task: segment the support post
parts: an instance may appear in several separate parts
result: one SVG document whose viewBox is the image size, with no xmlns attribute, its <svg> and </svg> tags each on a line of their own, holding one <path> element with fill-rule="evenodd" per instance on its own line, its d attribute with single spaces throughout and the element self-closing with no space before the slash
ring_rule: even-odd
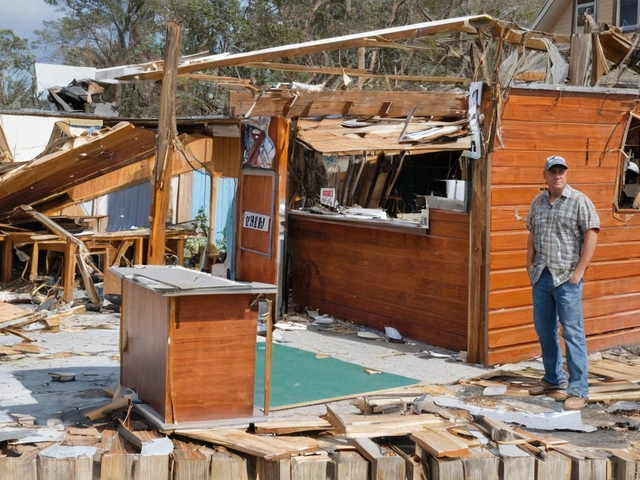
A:
<svg viewBox="0 0 640 480">
<path fill-rule="evenodd" d="M 166 219 L 170 197 L 171 173 L 172 175 L 175 148 L 174 143 L 177 133 L 175 113 L 177 78 L 177 71 L 180 53 L 180 25 L 169 21 L 167 28 L 166 45 L 162 84 L 159 121 L 157 135 L 156 163 L 154 168 L 153 189 L 153 195 L 150 214 L 150 230 L 147 263 L 151 265 L 164 265 Z"/>
</svg>

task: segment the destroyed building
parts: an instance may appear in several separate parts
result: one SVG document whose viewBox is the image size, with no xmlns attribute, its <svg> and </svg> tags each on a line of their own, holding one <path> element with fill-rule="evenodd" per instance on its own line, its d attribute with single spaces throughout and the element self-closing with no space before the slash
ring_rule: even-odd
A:
<svg viewBox="0 0 640 480">
<path fill-rule="evenodd" d="M 626 171 L 636 166 L 637 88 L 628 88 L 622 73 L 635 69 L 633 41 L 609 28 L 588 34 L 593 49 L 577 48 L 577 36 L 526 31 L 483 15 L 425 23 L 245 53 L 192 59 L 179 64 L 178 76 L 217 67 L 249 64 L 257 68 L 305 69 L 271 60 L 331 49 L 417 47 L 423 38 L 451 42 L 447 48 L 461 60 L 446 77 L 405 78 L 358 69 L 315 67 L 332 76 L 342 72 L 344 89 L 320 92 L 292 86 L 230 89 L 230 117 L 178 123 L 180 134 L 172 183 L 193 189 L 192 174 L 204 167 L 211 192 L 219 192 L 227 178 L 232 180 L 225 206 L 227 268 L 221 273 L 235 279 L 279 284 L 280 302 L 319 308 L 340 318 L 377 328 L 391 325 L 406 336 L 454 350 L 466 350 L 470 361 L 488 365 L 532 357 L 539 353 L 531 318 L 530 289 L 525 269 L 526 232 L 525 223 L 529 202 L 543 186 L 539 165 L 549 154 L 562 154 L 571 165 L 570 183 L 591 197 L 603 222 L 597 252 L 585 278 L 585 324 L 589 350 L 640 340 L 637 316 L 640 288 L 635 279 L 640 258 L 632 252 L 640 234 L 635 198 L 630 202 Z M 28 251 L 40 243 L 18 228 L 27 204 L 45 215 L 65 214 L 65 209 L 127 186 L 139 185 L 151 178 L 155 136 L 153 124 L 113 123 L 93 136 L 78 137 L 78 146 L 21 164 L 6 162 L 0 181 L 0 214 L 4 227 L 3 281 L 13 278 L 14 244 L 27 245 Z M 96 232 L 88 250 L 122 260 L 123 247 L 148 242 L 148 237 L 129 232 L 115 240 Z M 158 80 L 162 75 L 161 63 L 116 69 L 120 80 Z M 403 91 L 364 91 L 348 87 L 352 76 L 401 83 Z M 209 252 L 214 252 L 220 200 L 212 197 L 206 213 L 216 230 L 209 237 Z M 320 206 L 323 187 L 334 203 L 329 208 Z M 180 258 L 182 237 L 178 235 L 170 251 Z M 74 268 L 67 263 L 65 288 L 72 284 Z M 183 211 L 179 192 L 174 198 L 174 213 Z M 136 254 L 132 264 L 145 263 L 144 255 Z M 40 268 L 32 261 L 32 276 Z"/>
</svg>

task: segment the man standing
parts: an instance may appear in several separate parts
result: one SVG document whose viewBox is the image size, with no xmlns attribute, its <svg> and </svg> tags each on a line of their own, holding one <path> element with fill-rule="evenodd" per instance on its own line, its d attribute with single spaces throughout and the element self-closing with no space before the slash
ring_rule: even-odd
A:
<svg viewBox="0 0 640 480">
<path fill-rule="evenodd" d="M 567 185 L 567 164 L 561 156 L 552 156 L 546 159 L 543 175 L 548 189 L 536 196 L 532 202 L 527 221 L 529 232 L 527 250 L 527 267 L 531 282 L 534 311 L 534 324 L 541 348 L 545 375 L 538 385 L 528 391 L 533 395 L 545 394 L 557 400 L 564 400 L 564 410 L 576 410 L 585 407 L 588 398 L 587 355 L 582 309 L 582 279 L 595 250 L 600 221 L 593 204 L 587 196 Z M 564 371 L 558 333 L 558 320 L 562 328 L 562 334 L 565 344 L 568 374 Z"/>
</svg>

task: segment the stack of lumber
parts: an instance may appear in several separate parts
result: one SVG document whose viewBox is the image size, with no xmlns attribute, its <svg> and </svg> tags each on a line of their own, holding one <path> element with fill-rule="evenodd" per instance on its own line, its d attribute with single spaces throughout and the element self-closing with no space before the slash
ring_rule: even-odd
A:
<svg viewBox="0 0 640 480">
<path fill-rule="evenodd" d="M 611 450 L 582 448 L 563 440 L 540 436 L 493 419 L 478 417 L 471 422 L 460 418 L 447 419 L 437 414 L 343 415 L 328 407 L 326 416 L 281 418 L 244 426 L 173 431 L 170 435 L 147 429 L 140 421 L 118 421 L 117 429 L 110 424 L 85 428 L 66 427 L 64 433 L 36 428 L 29 429 L 30 437 L 15 442 L 6 429 L 0 429 L 0 476 L 3 480 L 112 479 L 124 480 L 152 478 L 156 480 L 209 479 L 314 480 L 421 479 L 426 480 L 493 479 L 504 480 L 617 479 L 636 478 L 640 470 L 640 450 L 632 448 Z"/>
</svg>

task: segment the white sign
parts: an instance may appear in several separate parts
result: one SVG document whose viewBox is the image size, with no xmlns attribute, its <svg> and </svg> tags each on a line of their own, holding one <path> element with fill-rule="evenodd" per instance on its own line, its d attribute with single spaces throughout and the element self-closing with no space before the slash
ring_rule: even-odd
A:
<svg viewBox="0 0 640 480">
<path fill-rule="evenodd" d="M 475 159 L 479 159 L 482 155 L 482 141 L 480 119 L 479 119 L 482 94 L 482 82 L 472 82 L 470 86 L 470 91 L 468 103 L 468 121 L 471 139 L 471 148 L 467 151 L 463 151 L 462 156 Z"/>
<path fill-rule="evenodd" d="M 336 195 L 335 188 L 321 188 L 320 197 L 320 203 L 327 206 L 332 207 L 336 206 L 337 202 L 336 199 Z"/>
<path fill-rule="evenodd" d="M 244 212 L 243 223 L 244 228 L 253 229 L 268 232 L 269 230 L 270 217 L 268 216 L 250 212 Z"/>
</svg>

